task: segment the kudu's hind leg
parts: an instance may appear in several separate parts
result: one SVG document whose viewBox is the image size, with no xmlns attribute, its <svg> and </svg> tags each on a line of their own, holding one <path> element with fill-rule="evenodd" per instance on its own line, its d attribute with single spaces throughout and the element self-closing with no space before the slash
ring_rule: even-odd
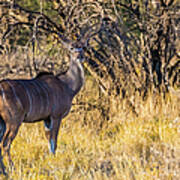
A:
<svg viewBox="0 0 180 180">
<path fill-rule="evenodd" d="M 2 118 L 0 116 L 0 143 L 2 141 L 4 134 L 6 130 L 6 125 Z M 6 175 L 5 168 L 3 161 L 2 151 L 2 147 L 0 145 L 0 175 L 2 172 L 5 176 Z"/>
<path fill-rule="evenodd" d="M 11 158 L 10 151 L 10 149 L 12 142 L 16 136 L 20 125 L 18 124 L 12 124 L 8 126 L 7 126 L 5 134 L 2 140 L 2 144 L 3 150 L 5 155 L 7 155 L 9 166 L 12 170 L 14 167 L 14 166 L 13 162 Z"/>
<path fill-rule="evenodd" d="M 2 152 L 1 151 L 2 151 L 0 147 L 0 175 L 1 174 L 2 174 L 6 175 L 5 166 L 4 166 Z"/>
<path fill-rule="evenodd" d="M 45 123 L 45 133 L 46 137 L 49 141 L 50 147 L 50 152 L 54 154 L 55 154 L 55 153 L 57 146 L 57 141 L 58 133 L 61 121 L 61 118 L 55 118 L 51 117 L 44 121 Z"/>
</svg>

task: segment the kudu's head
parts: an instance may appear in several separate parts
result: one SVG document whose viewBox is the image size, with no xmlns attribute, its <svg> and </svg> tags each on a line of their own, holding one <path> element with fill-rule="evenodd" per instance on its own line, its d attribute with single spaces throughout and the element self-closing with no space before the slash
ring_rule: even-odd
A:
<svg viewBox="0 0 180 180">
<path fill-rule="evenodd" d="M 66 45 L 66 48 L 69 50 L 71 58 L 71 61 L 76 61 L 83 62 L 85 59 L 84 52 L 84 48 L 85 46 L 81 43 L 74 42 L 70 42 L 70 43 Z"/>
<path fill-rule="evenodd" d="M 79 61 L 81 64 L 85 59 L 84 53 L 85 43 L 84 45 L 81 41 L 77 42 L 71 41 L 70 40 L 63 37 L 62 39 L 62 36 L 60 36 L 60 37 L 62 41 L 62 43 L 66 50 L 67 49 L 70 53 L 70 60 L 73 62 Z"/>
<path fill-rule="evenodd" d="M 71 60 L 74 61 L 78 61 L 83 62 L 85 59 L 84 52 L 87 47 L 88 49 L 90 39 L 96 35 L 98 32 L 99 34 L 100 28 L 96 26 L 98 25 L 94 25 L 91 27 L 87 28 L 87 30 L 82 33 L 77 39 L 78 40 L 74 41 L 70 40 L 63 36 L 64 35 L 59 34 L 59 36 L 64 47 L 68 50 L 69 50 L 71 56 Z"/>
</svg>

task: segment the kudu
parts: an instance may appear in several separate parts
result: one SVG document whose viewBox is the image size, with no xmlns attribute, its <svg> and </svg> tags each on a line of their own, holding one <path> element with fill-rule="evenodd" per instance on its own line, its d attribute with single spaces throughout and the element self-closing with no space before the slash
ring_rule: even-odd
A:
<svg viewBox="0 0 180 180">
<path fill-rule="evenodd" d="M 64 74 L 55 76 L 50 73 L 40 73 L 36 78 L 28 80 L 19 79 L 15 80 L 5 79 L 0 82 L 0 149 L 0 159 L 1 173 L 6 173 L 2 158 L 1 149 L 7 155 L 10 166 L 13 165 L 10 154 L 10 149 L 12 142 L 16 135 L 20 126 L 23 122 L 28 123 L 33 123 L 39 121 L 44 120 L 45 130 L 45 134 L 50 144 L 50 150 L 54 155 L 56 150 L 58 133 L 61 121 L 69 112 L 71 107 L 72 101 L 74 96 L 78 93 L 82 86 L 84 81 L 84 72 L 81 63 L 83 59 L 84 55 L 83 55 L 85 43 L 80 42 L 78 43 L 74 43 L 60 36 L 63 43 L 70 51 L 71 55 L 70 65 L 68 71 Z"/>
</svg>

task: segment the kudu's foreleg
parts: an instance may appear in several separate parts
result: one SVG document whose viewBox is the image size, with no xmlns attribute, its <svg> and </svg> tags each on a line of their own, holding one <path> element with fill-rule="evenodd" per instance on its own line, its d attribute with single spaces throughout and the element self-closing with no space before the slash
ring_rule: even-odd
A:
<svg viewBox="0 0 180 180">
<path fill-rule="evenodd" d="M 55 154 L 56 149 L 57 147 L 57 143 L 58 133 L 61 121 L 61 118 L 56 118 L 50 117 L 50 119 L 47 119 L 45 122 L 45 134 L 47 139 L 48 139 L 50 146 L 50 152 L 54 154 Z"/>
</svg>

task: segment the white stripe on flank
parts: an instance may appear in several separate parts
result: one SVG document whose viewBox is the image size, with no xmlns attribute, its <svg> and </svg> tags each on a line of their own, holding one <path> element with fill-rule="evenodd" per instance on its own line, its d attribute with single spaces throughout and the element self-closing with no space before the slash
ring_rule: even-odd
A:
<svg viewBox="0 0 180 180">
<path fill-rule="evenodd" d="M 38 82 L 36 85 L 36 82 L 35 81 L 31 81 L 36 88 L 35 89 L 37 90 L 40 97 L 40 115 L 42 112 L 43 105 L 42 102 L 42 98 L 40 88 L 38 84 L 37 86 Z"/>
<path fill-rule="evenodd" d="M 13 92 L 13 93 L 17 100 L 21 108 L 23 108 L 22 104 L 19 98 L 16 93 L 14 88 L 10 81 L 7 81 L 7 82 L 11 88 Z"/>
<path fill-rule="evenodd" d="M 44 91 L 46 95 L 47 105 L 46 106 L 46 110 L 48 108 L 49 110 L 49 104 L 50 106 L 49 100 L 49 96 L 47 91 L 48 87 L 48 86 L 44 84 L 46 83 L 40 83 L 37 79 L 36 81 L 43 90 Z M 45 85 L 46 87 L 47 88 L 44 87 Z"/>
<path fill-rule="evenodd" d="M 24 83 L 23 81 L 18 81 L 24 88 L 28 96 L 29 102 L 30 105 L 29 110 L 27 114 L 28 117 L 31 113 L 32 111 L 32 100 L 28 89 Z"/>
<path fill-rule="evenodd" d="M 4 90 L 1 84 L 0 83 L 1 92 L 2 90 L 3 103 L 5 104 L 6 99 Z"/>
</svg>

